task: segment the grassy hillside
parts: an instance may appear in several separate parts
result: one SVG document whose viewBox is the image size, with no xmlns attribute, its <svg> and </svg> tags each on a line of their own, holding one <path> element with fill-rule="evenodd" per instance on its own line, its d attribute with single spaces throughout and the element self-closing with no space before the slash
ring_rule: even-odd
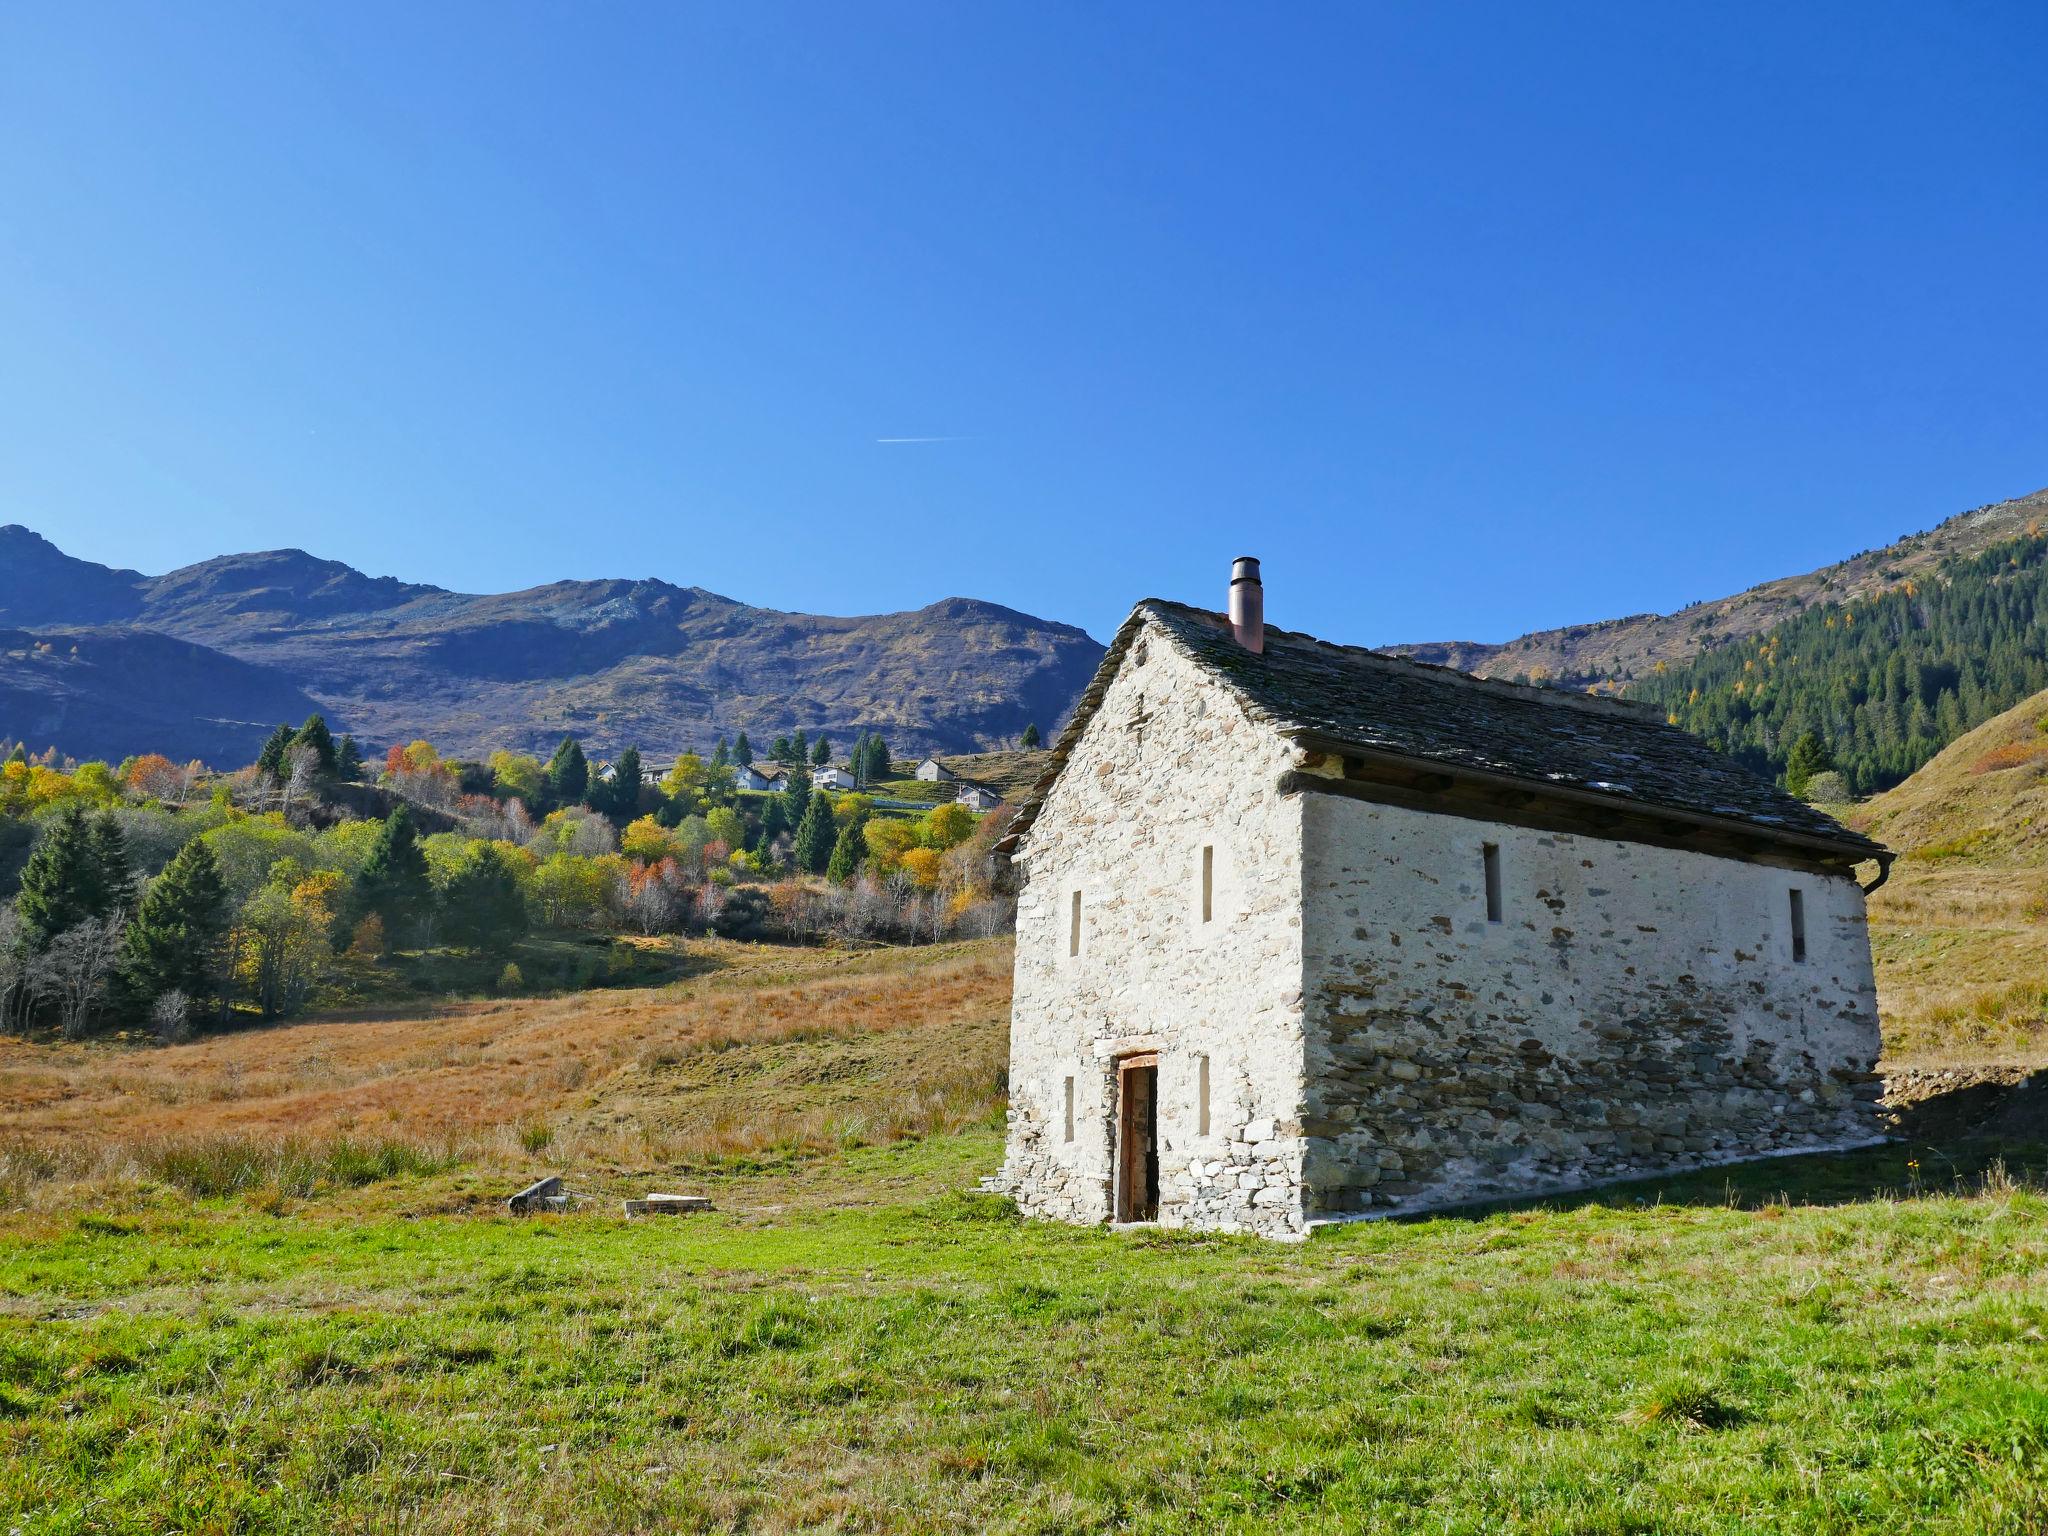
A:
<svg viewBox="0 0 2048 1536">
<path fill-rule="evenodd" d="M 661 989 L 318 1020 L 175 1047 L 0 1045 L 0 1530 L 70 1531 L 1091 1530 L 2035 1532 L 2048 1517 L 2048 1403 L 2038 1365 L 2048 1314 L 2048 1201 L 2016 1178 L 2044 1149 L 1971 1143 L 1787 1160 L 1486 1213 L 1353 1227 L 1304 1245 L 1020 1224 L 1006 1203 L 967 1192 L 999 1159 L 1008 944 L 859 954 L 707 944 L 697 973 Z M 588 1199 L 565 1217 L 505 1218 L 500 1197 L 547 1170 Z M 615 1199 L 655 1188 L 712 1193 L 712 1216 L 624 1222 Z"/>
<path fill-rule="evenodd" d="M 1870 909 L 1889 1057 L 1897 1063 L 1926 1058 L 2031 1061 L 2048 1058 L 2048 739 L 2040 725 L 2048 716 L 2048 695 L 2043 693 L 1960 738 L 1901 785 L 1841 815 L 1901 854 L 1889 882 L 1872 897 Z"/>
</svg>

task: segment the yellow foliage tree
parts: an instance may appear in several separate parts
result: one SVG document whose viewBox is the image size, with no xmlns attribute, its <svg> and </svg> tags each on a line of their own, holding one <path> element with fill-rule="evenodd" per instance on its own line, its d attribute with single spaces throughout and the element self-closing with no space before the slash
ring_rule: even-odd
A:
<svg viewBox="0 0 2048 1536">
<path fill-rule="evenodd" d="M 676 841 L 670 830 L 662 825 L 651 815 L 645 815 L 629 824 L 621 835 L 621 850 L 627 856 L 643 863 L 655 863 L 676 853 Z"/>
<path fill-rule="evenodd" d="M 926 847 L 912 847 L 900 856 L 900 867 L 920 889 L 933 890 L 939 882 L 943 861 L 939 851 Z"/>
</svg>

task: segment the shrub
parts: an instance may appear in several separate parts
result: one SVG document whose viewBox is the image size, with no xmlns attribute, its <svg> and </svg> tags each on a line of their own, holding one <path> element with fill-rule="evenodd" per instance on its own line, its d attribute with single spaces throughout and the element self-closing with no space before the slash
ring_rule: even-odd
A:
<svg viewBox="0 0 2048 1536">
<path fill-rule="evenodd" d="M 757 932 L 769 914 L 771 900 L 758 887 L 736 886 L 729 891 L 712 921 L 715 930 L 721 937 L 734 938 L 745 937 Z"/>
<path fill-rule="evenodd" d="M 2048 757 L 2048 745 L 2036 742 L 2012 742 L 1987 752 L 1973 762 L 1968 770 L 1973 776 L 2019 767 Z"/>
<path fill-rule="evenodd" d="M 507 962 L 501 971 L 497 980 L 497 990 L 502 993 L 513 993 L 522 990 L 524 986 L 524 978 L 519 966 L 512 962 Z"/>
<path fill-rule="evenodd" d="M 1813 773 L 1807 782 L 1803 798 L 1811 803 L 1836 804 L 1847 803 L 1855 797 L 1845 775 L 1835 769 Z"/>
</svg>

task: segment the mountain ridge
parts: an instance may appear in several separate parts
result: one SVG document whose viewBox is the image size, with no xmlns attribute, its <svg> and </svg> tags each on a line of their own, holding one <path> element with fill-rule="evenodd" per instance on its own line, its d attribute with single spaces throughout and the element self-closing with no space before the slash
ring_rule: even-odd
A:
<svg viewBox="0 0 2048 1536">
<path fill-rule="evenodd" d="M 1439 641 L 1381 647 L 1386 652 L 1496 678 L 1521 678 L 1595 689 L 1621 687 L 1662 663 L 1686 660 L 1703 650 L 1757 634 L 1817 604 L 1871 596 L 1931 569 L 1950 556 L 1972 554 L 2025 531 L 2030 523 L 2048 521 L 2048 487 L 2028 494 L 1959 512 L 1930 528 L 1804 573 L 1776 578 L 1723 597 L 1693 604 L 1669 614 L 1645 613 L 1529 632 L 1503 642 Z"/>
<path fill-rule="evenodd" d="M 781 612 L 657 578 L 558 581 L 512 593 L 474 594 L 367 574 L 296 548 L 223 555 L 153 577 L 73 558 L 32 529 L 0 526 L 0 625 L 53 634 L 109 627 L 168 636 L 274 674 L 274 683 L 238 675 L 238 692 L 263 694 L 277 683 L 303 690 L 335 724 L 376 746 L 424 735 L 446 751 L 474 755 L 499 747 L 534 750 L 574 733 L 602 754 L 631 744 L 659 754 L 743 729 L 758 734 L 801 728 L 847 737 L 879 729 L 904 751 L 971 751 L 1008 744 L 1031 722 L 1051 729 L 1092 675 L 1103 649 L 1081 630 L 981 599 L 952 596 L 907 612 L 841 616 Z M 82 697 L 57 714 L 101 739 L 120 730 Z M 128 750 L 204 751 L 151 739 Z M 0 661 L 0 689 L 23 663 Z M 46 699 L 51 678 L 23 690 Z M 0 716 L 0 735 L 19 732 Z"/>
</svg>

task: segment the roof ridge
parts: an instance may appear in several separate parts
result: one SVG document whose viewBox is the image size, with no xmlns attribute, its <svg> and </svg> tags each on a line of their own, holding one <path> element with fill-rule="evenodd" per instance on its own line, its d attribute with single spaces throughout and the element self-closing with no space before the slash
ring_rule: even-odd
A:
<svg viewBox="0 0 2048 1536">
<path fill-rule="evenodd" d="M 1401 655 L 1391 655 L 1370 647 L 1350 645 L 1266 624 L 1265 636 L 1340 654 L 1345 658 L 1390 671 L 1411 671 L 1427 675 L 1431 681 L 1466 687 L 1547 706 L 1600 713 L 1640 722 L 1665 722 L 1664 712 L 1646 702 L 1605 695 L 1597 695 L 1479 676 L 1462 670 Z M 1215 623 L 1219 630 L 1229 630 L 1228 615 L 1166 599 L 1145 598 L 1137 606 L 1197 616 Z"/>
</svg>

